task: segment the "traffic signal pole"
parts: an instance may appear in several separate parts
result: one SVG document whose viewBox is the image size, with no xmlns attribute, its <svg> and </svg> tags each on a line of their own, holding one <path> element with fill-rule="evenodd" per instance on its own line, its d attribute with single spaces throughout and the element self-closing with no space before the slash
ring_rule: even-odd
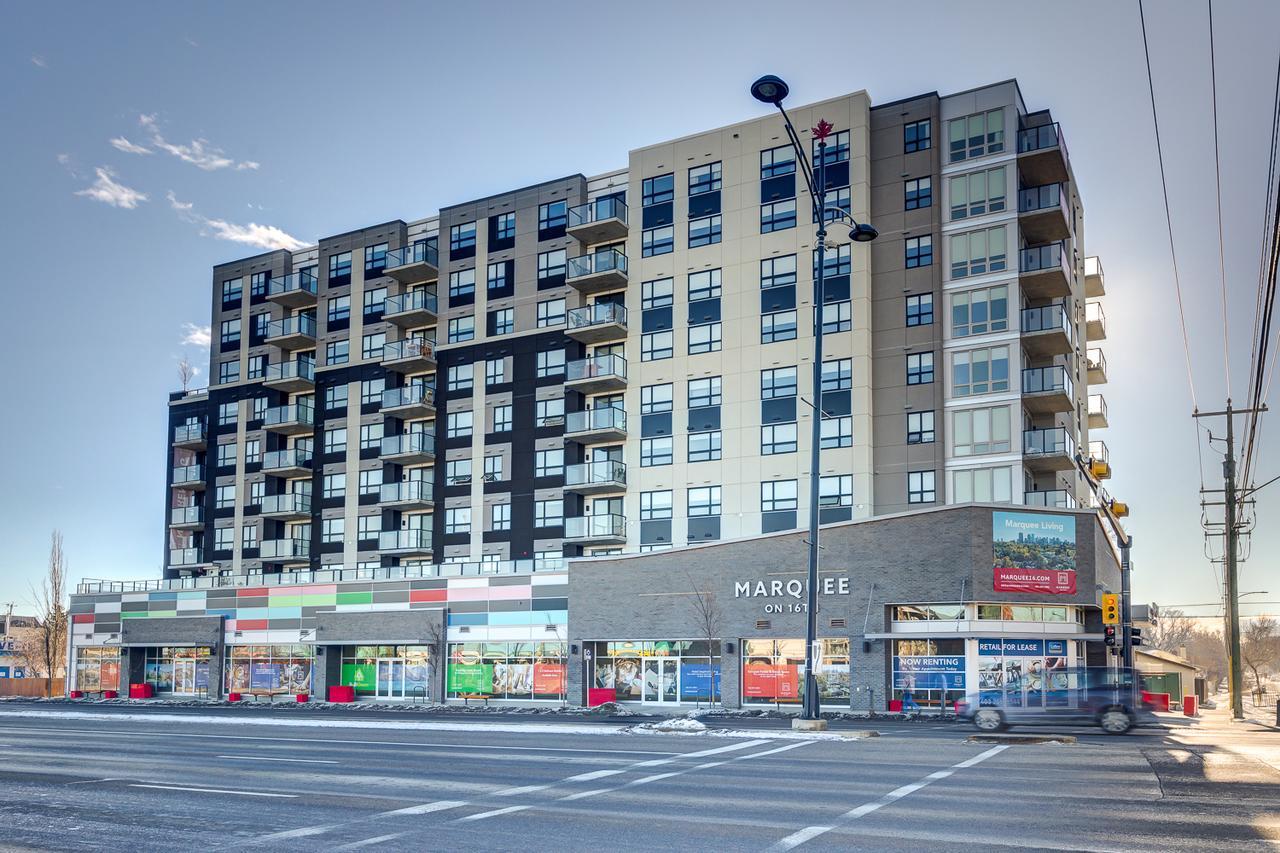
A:
<svg viewBox="0 0 1280 853">
<path fill-rule="evenodd" d="M 1120 617 L 1122 660 L 1124 667 L 1132 670 L 1134 663 L 1131 599 L 1130 549 L 1132 544 L 1132 537 L 1127 537 L 1120 542 L 1121 556 L 1121 610 Z"/>
</svg>

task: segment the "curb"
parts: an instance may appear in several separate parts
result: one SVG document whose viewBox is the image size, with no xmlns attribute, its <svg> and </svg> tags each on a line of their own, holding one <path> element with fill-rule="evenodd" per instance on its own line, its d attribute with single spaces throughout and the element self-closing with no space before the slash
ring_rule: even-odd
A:
<svg viewBox="0 0 1280 853">
<path fill-rule="evenodd" d="M 970 743 L 1012 744 L 1045 744 L 1050 743 L 1077 744 L 1077 737 L 1069 735 L 1031 735 L 1009 734 L 974 734 L 967 737 L 965 742 Z"/>
</svg>

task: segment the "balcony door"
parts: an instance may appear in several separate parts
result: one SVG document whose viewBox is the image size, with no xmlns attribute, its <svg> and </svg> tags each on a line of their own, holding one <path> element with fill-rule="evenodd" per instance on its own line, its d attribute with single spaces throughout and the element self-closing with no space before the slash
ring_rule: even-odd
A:
<svg viewBox="0 0 1280 853">
<path fill-rule="evenodd" d="M 595 516 L 622 515 L 624 498 L 620 497 L 610 497 L 606 498 L 596 498 L 591 501 L 591 515 Z"/>
</svg>

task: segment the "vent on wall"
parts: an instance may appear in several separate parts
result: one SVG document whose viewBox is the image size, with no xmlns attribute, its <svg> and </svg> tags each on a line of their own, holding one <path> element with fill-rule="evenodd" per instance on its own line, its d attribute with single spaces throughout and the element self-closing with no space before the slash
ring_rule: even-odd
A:
<svg viewBox="0 0 1280 853">
<path fill-rule="evenodd" d="M 846 628 L 846 618 L 831 618 L 830 621 L 830 628 Z"/>
<path fill-rule="evenodd" d="M 766 630 L 771 628 L 771 620 L 756 620 L 755 625 L 756 630 Z"/>
</svg>

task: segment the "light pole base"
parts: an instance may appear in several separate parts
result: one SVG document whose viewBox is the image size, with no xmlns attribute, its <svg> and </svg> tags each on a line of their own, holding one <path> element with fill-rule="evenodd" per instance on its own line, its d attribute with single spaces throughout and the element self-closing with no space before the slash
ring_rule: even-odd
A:
<svg viewBox="0 0 1280 853">
<path fill-rule="evenodd" d="M 828 728 L 828 721 L 824 719 L 810 719 L 794 718 L 792 721 L 792 729 L 796 731 L 826 731 Z"/>
</svg>

